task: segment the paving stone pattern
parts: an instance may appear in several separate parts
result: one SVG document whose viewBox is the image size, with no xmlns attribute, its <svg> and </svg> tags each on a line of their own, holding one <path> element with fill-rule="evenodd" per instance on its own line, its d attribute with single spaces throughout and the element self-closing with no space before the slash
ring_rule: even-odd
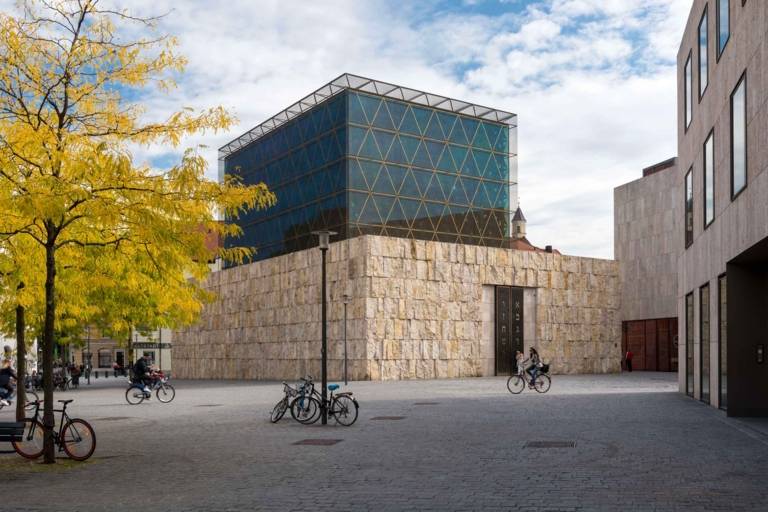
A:
<svg viewBox="0 0 768 512">
<path fill-rule="evenodd" d="M 287 418 L 273 426 L 266 417 L 282 391 L 278 383 L 226 382 L 177 382 L 177 399 L 169 405 L 153 402 L 136 406 L 125 405 L 123 388 L 103 386 L 60 394 L 74 400 L 71 413 L 92 420 L 99 442 L 93 462 L 49 471 L 7 471 L 15 467 L 16 455 L 0 455 L 4 484 L 0 510 L 29 511 L 65 510 L 96 511 L 138 506 L 154 511 L 326 510 L 330 511 L 485 510 L 609 511 L 684 510 L 766 510 L 765 481 L 768 470 L 768 425 L 763 420 L 735 421 L 676 392 L 675 375 L 635 373 L 631 375 L 555 376 L 551 392 L 543 396 L 527 389 L 518 397 L 507 393 L 504 378 L 350 383 L 361 403 L 360 418 L 354 426 L 302 426 Z M 539 441 L 575 442 L 575 448 L 525 448 L 526 443 Z M 298 441 L 317 438 L 343 440 L 332 446 L 294 445 Z M 405 416 L 400 421 L 370 421 L 376 416 Z M 214 408 L 200 408 L 200 404 L 222 404 Z M 428 408 L 415 403 L 438 402 Z M 4 409 L 0 422 L 11 417 Z"/>
</svg>

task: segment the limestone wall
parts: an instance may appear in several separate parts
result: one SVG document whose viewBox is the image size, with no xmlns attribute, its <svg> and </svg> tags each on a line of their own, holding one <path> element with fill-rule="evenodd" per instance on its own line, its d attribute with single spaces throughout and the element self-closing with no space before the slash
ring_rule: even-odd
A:
<svg viewBox="0 0 768 512">
<path fill-rule="evenodd" d="M 332 244 L 329 254 L 329 369 L 331 379 L 341 379 L 343 311 L 341 297 L 345 292 L 353 297 L 348 310 L 348 344 L 351 379 L 436 378 L 493 375 L 493 345 L 489 335 L 493 330 L 492 284 L 530 287 L 526 294 L 526 345 L 535 345 L 557 373 L 618 371 L 620 343 L 618 269 L 614 261 L 396 238 L 367 236 Z M 320 332 L 320 250 L 312 249 L 213 273 L 206 285 L 220 297 L 204 309 L 199 325 L 174 333 L 174 369 L 180 378 L 292 379 L 308 372 L 319 376 Z"/>
</svg>

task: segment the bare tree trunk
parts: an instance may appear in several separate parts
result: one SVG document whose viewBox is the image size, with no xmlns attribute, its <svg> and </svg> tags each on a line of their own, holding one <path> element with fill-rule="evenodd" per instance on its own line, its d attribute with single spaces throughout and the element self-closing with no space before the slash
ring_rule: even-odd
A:
<svg viewBox="0 0 768 512">
<path fill-rule="evenodd" d="M 43 349 L 43 365 L 44 411 L 43 415 L 44 437 L 44 463 L 48 464 L 55 463 L 55 454 L 53 432 L 54 425 L 53 402 L 53 354 L 54 342 L 55 302 L 55 278 L 56 274 L 55 261 L 55 249 L 52 243 L 46 246 L 45 319 L 42 339 Z"/>
<path fill-rule="evenodd" d="M 25 310 L 22 305 L 18 305 L 16 309 L 16 327 L 17 359 L 17 393 L 16 416 L 16 421 L 23 421 L 25 416 L 24 407 L 26 400 L 25 386 L 26 372 L 26 359 L 25 324 Z M 18 286 L 18 290 L 24 287 L 23 283 Z"/>
</svg>

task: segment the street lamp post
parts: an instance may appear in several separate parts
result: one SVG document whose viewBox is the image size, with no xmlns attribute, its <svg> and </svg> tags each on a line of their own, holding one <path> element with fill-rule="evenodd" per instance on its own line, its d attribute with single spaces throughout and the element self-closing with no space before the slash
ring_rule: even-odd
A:
<svg viewBox="0 0 768 512">
<path fill-rule="evenodd" d="M 348 383 L 348 368 L 347 345 L 347 307 L 351 300 L 351 296 L 347 294 L 343 294 L 342 298 L 344 309 L 343 342 L 344 340 L 344 381 L 345 387 Z"/>
<path fill-rule="evenodd" d="M 91 346 L 90 325 L 87 328 L 87 350 L 88 354 L 86 364 L 86 370 L 87 384 L 90 386 L 91 382 L 90 376 L 91 378 L 92 359 Z"/>
<path fill-rule="evenodd" d="M 321 398 L 321 424 L 327 425 L 327 410 L 326 406 L 327 396 L 327 328 L 326 273 L 326 253 L 329 247 L 329 237 L 338 233 L 330 231 L 314 231 L 311 233 L 319 236 L 319 247 L 321 251 L 322 260 L 321 285 L 321 312 L 322 334 L 321 357 L 321 383 L 322 387 Z"/>
</svg>

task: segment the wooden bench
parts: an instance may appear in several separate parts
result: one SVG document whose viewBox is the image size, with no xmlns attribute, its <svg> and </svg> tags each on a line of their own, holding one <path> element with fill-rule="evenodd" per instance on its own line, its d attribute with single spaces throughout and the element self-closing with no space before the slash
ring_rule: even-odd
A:
<svg viewBox="0 0 768 512">
<path fill-rule="evenodd" d="M 4 442 L 21 441 L 23 436 L 25 423 L 23 422 L 0 422 L 0 442 Z"/>
</svg>

